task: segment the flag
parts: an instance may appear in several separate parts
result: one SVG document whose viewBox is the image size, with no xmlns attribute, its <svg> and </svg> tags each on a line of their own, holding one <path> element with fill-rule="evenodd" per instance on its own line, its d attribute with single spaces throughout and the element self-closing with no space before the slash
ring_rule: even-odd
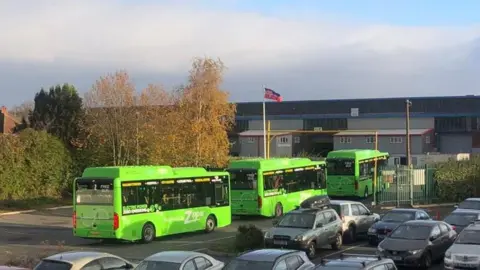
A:
<svg viewBox="0 0 480 270">
<path fill-rule="evenodd" d="M 264 97 L 265 99 L 274 100 L 278 102 L 282 102 L 283 99 L 281 95 L 273 90 L 268 88 L 265 88 L 264 91 Z"/>
</svg>

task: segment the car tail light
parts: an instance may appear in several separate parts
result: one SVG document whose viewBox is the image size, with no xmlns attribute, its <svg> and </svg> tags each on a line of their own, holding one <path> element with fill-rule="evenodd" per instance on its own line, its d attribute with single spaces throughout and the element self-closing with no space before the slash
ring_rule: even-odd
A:
<svg viewBox="0 0 480 270">
<path fill-rule="evenodd" d="M 451 226 L 454 231 L 456 231 L 456 226 L 452 226 L 454 225 Z"/>
<path fill-rule="evenodd" d="M 392 230 L 386 230 L 386 235 L 389 236 L 392 232 Z"/>
<path fill-rule="evenodd" d="M 113 218 L 113 229 L 116 230 L 119 228 L 119 217 L 117 213 L 114 213 Z"/>
<path fill-rule="evenodd" d="M 358 182 L 356 180 L 354 186 L 355 184 L 355 190 L 358 190 L 359 186 Z"/>
<path fill-rule="evenodd" d="M 261 196 L 258 196 L 257 198 L 257 202 L 258 208 L 261 208 L 262 206 L 262 200 Z"/>
<path fill-rule="evenodd" d="M 77 224 L 76 219 L 77 219 L 76 216 L 76 211 L 74 211 L 72 215 L 72 227 L 75 228 L 76 228 L 76 222 Z"/>
</svg>

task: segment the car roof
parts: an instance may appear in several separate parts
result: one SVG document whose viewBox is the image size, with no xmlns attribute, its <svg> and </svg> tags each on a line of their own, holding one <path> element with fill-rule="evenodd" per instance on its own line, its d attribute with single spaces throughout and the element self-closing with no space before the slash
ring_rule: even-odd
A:
<svg viewBox="0 0 480 270">
<path fill-rule="evenodd" d="M 355 267 L 359 269 L 361 269 L 367 265 L 369 265 L 372 263 L 380 262 L 384 262 L 386 261 L 391 262 L 391 260 L 389 259 L 382 258 L 371 256 L 366 257 L 368 256 L 363 257 L 360 253 L 359 255 L 349 255 L 339 259 L 331 260 L 328 261 L 323 264 L 325 266 L 346 267 Z M 362 264 L 365 263 L 365 265 Z"/>
<path fill-rule="evenodd" d="M 193 257 L 201 256 L 206 257 L 210 259 L 208 255 L 193 251 L 162 251 L 149 256 L 143 260 L 152 261 L 163 261 L 167 262 L 180 263 Z"/>
<path fill-rule="evenodd" d="M 422 209 L 410 208 L 396 208 L 392 209 L 388 212 L 411 212 L 424 211 L 426 211 Z"/>
<path fill-rule="evenodd" d="M 300 208 L 291 211 L 287 213 L 286 214 L 286 215 L 291 214 L 300 214 L 304 213 L 309 214 L 314 214 L 320 211 L 329 210 L 331 210 L 331 208 L 325 208 L 321 209 L 313 208 Z"/>
<path fill-rule="evenodd" d="M 466 201 L 480 201 L 480 197 L 471 197 L 473 198 L 468 198 L 464 200 Z"/>
<path fill-rule="evenodd" d="M 59 261 L 69 263 L 73 265 L 74 264 L 80 264 L 89 262 L 89 261 L 105 257 L 114 257 L 119 258 L 116 256 L 108 253 L 92 251 L 71 251 L 67 252 L 64 252 L 49 256 L 49 257 L 43 259 L 46 260 Z"/>
<path fill-rule="evenodd" d="M 407 221 L 403 224 L 412 225 L 418 225 L 429 226 L 433 226 L 441 223 L 444 224 L 445 224 L 444 222 L 435 220 L 411 220 Z"/>
<path fill-rule="evenodd" d="M 295 253 L 300 252 L 296 250 L 282 249 L 259 249 L 261 250 L 256 250 L 244 253 L 237 257 L 237 259 L 243 260 L 254 261 L 263 261 L 274 262 L 278 259 L 277 258 L 287 254 Z"/>
<path fill-rule="evenodd" d="M 454 210 L 451 214 L 458 213 L 475 214 L 480 214 L 480 210 L 470 209 L 466 209 L 458 208 Z"/>
<path fill-rule="evenodd" d="M 330 200 L 330 203 L 334 205 L 349 204 L 355 203 L 362 204 L 362 203 L 357 201 L 343 200 Z"/>
<path fill-rule="evenodd" d="M 476 221 L 478 222 L 474 222 L 465 228 L 464 230 L 473 230 L 477 231 L 480 230 L 480 222 Z"/>
</svg>

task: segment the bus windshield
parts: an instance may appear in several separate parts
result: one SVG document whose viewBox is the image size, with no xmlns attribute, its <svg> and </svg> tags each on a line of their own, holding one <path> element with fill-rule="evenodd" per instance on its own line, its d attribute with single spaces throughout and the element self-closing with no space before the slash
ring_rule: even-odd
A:
<svg viewBox="0 0 480 270">
<path fill-rule="evenodd" d="M 355 175 L 355 160 L 353 159 L 327 159 L 327 164 L 328 168 L 327 173 L 329 175 Z"/>
<path fill-rule="evenodd" d="M 231 169 L 227 170 L 230 174 L 230 181 L 231 189 L 234 190 L 256 190 L 257 188 L 257 171 L 255 170 L 232 169 Z"/>
<path fill-rule="evenodd" d="M 113 205 L 113 179 L 77 179 L 75 188 L 76 202 L 77 205 L 87 204 L 94 205 Z"/>
</svg>

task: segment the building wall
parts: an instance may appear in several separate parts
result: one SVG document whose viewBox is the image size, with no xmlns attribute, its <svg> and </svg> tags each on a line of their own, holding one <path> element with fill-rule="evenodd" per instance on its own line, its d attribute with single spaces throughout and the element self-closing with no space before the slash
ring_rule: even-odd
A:
<svg viewBox="0 0 480 270">
<path fill-rule="evenodd" d="M 263 137 L 259 136 L 255 136 L 249 137 L 243 136 L 239 137 L 240 145 L 240 151 L 239 155 L 245 157 L 264 157 Z M 270 157 L 288 157 L 292 156 L 294 145 L 295 143 L 293 135 L 284 135 L 271 139 L 270 146 Z"/>
<path fill-rule="evenodd" d="M 303 129 L 303 120 L 299 119 L 289 119 L 285 120 L 270 120 L 270 129 L 273 130 L 299 130 Z M 249 130 L 263 130 L 263 120 L 250 120 L 248 124 Z"/>
<path fill-rule="evenodd" d="M 439 134 L 438 137 L 438 148 L 439 152 L 444 153 L 472 153 L 472 134 Z"/>
<path fill-rule="evenodd" d="M 387 152 L 391 155 L 405 155 L 406 147 L 405 136 L 379 136 L 378 141 L 378 148 L 380 151 Z M 341 143 L 341 139 L 340 136 L 334 136 L 334 150 L 351 149 L 375 149 L 375 143 L 367 143 L 367 138 L 372 136 L 350 136 L 350 143 Z M 424 136 L 416 135 L 411 136 L 411 154 L 420 154 L 424 153 L 425 145 L 425 140 Z M 391 143 L 390 141 L 391 137 L 397 137 L 401 138 L 401 143 Z"/>
<path fill-rule="evenodd" d="M 395 129 L 401 129 L 405 128 L 405 118 L 348 118 L 347 121 L 349 130 L 372 130 Z M 423 129 L 434 128 L 435 124 L 434 117 L 430 118 L 410 118 L 410 129 Z"/>
</svg>

